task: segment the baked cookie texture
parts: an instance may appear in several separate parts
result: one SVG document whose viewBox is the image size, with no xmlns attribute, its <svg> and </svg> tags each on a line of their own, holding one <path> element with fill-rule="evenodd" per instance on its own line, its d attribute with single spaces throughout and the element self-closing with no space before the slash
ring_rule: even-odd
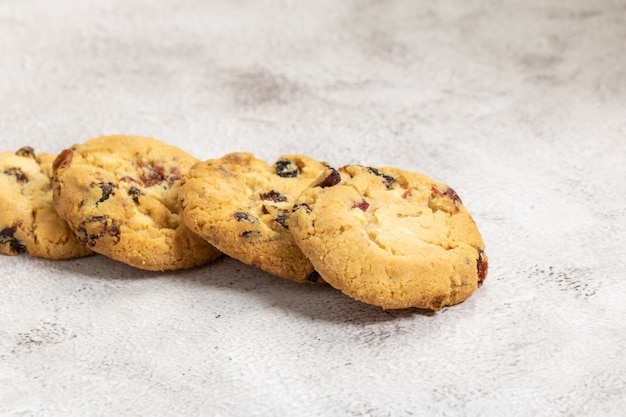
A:
<svg viewBox="0 0 626 417">
<path fill-rule="evenodd" d="M 298 195 L 326 169 L 327 165 L 302 155 L 282 155 L 272 166 L 250 153 L 237 152 L 226 155 L 219 159 L 208 160 L 197 164 L 191 169 L 179 193 L 179 204 L 182 218 L 189 228 L 226 254 L 245 263 L 253 265 L 269 273 L 298 282 L 322 282 L 311 263 L 296 245 L 287 227 L 293 204 Z"/>
<path fill-rule="evenodd" d="M 93 252 L 80 243 L 68 226 L 57 214 L 53 206 L 51 180 L 53 161 L 56 155 L 46 154 L 36 154 L 32 147 L 24 147 L 15 152 L 7 151 L 0 153 L 0 254 L 9 255 L 16 255 L 22 252 L 26 252 L 35 257 L 50 259 L 67 259 L 89 255 Z"/>
<path fill-rule="evenodd" d="M 180 149 L 151 138 L 121 135 L 113 135 L 94 138 L 65 150 L 58 155 L 53 164 L 53 200 L 56 211 L 69 225 L 81 242 L 93 251 L 138 268 L 155 271 L 188 268 L 207 263 L 221 256 L 219 251 L 187 228 L 178 213 L 177 197 L 182 178 L 198 160 Z"/>
<path fill-rule="evenodd" d="M 476 224 L 454 190 L 423 175 L 395 168 L 376 168 L 351 165 L 336 170 L 329 168 L 296 200 L 289 221 L 289 227 L 297 244 L 311 261 L 315 268 L 328 283 L 355 299 L 387 309 L 414 307 L 435 310 L 464 301 L 482 284 L 487 274 L 488 261 L 484 251 L 485 246 Z"/>
</svg>

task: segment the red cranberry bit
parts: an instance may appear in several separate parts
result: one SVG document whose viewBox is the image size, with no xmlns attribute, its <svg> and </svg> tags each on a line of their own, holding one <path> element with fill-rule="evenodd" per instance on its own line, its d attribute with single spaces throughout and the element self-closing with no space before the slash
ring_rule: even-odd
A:
<svg viewBox="0 0 626 417">
<path fill-rule="evenodd" d="M 29 146 L 27 146 L 19 149 L 16 153 L 17 156 L 26 157 L 30 157 L 35 158 L 35 153 L 33 148 Z"/>
<path fill-rule="evenodd" d="M 140 180 L 146 185 L 144 186 L 150 187 L 159 184 L 164 181 L 165 177 L 165 169 L 161 166 L 143 165 L 140 167 L 145 168 L 143 173 L 140 176 Z"/>
<path fill-rule="evenodd" d="M 298 176 L 300 171 L 298 165 L 293 161 L 286 158 L 278 160 L 275 164 L 275 171 L 278 176 L 285 178 L 293 178 Z"/>
<path fill-rule="evenodd" d="M 0 231 L 0 245 L 8 245 L 10 253 L 15 255 L 22 252 L 26 251 L 26 248 L 14 235 L 17 230 L 17 224 L 10 227 L 6 227 Z"/>
<path fill-rule="evenodd" d="M 485 253 L 481 248 L 477 248 L 478 256 L 477 262 L 478 284 L 479 288 L 482 285 L 487 276 L 488 270 L 488 261 L 487 257 Z"/>
<path fill-rule="evenodd" d="M 454 201 L 455 204 L 462 204 L 462 202 L 459 196 L 455 191 L 455 190 L 450 187 L 447 188 L 445 192 L 441 191 L 438 187 L 433 187 L 432 189 L 434 193 L 441 197 L 446 197 Z"/>
<path fill-rule="evenodd" d="M 318 179 L 318 182 L 314 186 L 320 187 L 322 188 L 331 187 L 338 184 L 341 180 L 341 176 L 337 170 L 331 167 L 330 170 L 325 177 Z"/>
<path fill-rule="evenodd" d="M 266 193 L 260 193 L 260 198 L 263 200 L 267 200 L 275 202 L 283 202 L 287 201 L 287 197 L 278 192 L 274 190 L 272 190 Z"/>
<path fill-rule="evenodd" d="M 412 191 L 411 189 L 407 189 L 402 195 L 403 200 L 404 199 L 407 199 L 411 197 L 412 195 Z"/>
<path fill-rule="evenodd" d="M 18 167 L 13 167 L 4 171 L 4 174 L 11 176 L 15 176 L 16 178 L 16 182 L 20 185 L 26 184 L 29 180 L 26 174 Z"/>
<path fill-rule="evenodd" d="M 352 208 L 358 208 L 362 210 L 364 212 L 368 209 L 369 205 L 369 203 L 364 199 L 359 202 L 354 202 L 352 206 Z"/>
<path fill-rule="evenodd" d="M 68 166 L 71 162 L 73 158 L 73 150 L 71 149 L 65 149 L 56 157 L 53 163 L 53 171 L 55 171 L 59 169 L 60 168 L 64 168 Z"/>
<path fill-rule="evenodd" d="M 167 177 L 167 183 L 170 188 L 172 187 L 175 182 L 180 180 L 182 179 L 182 175 L 178 167 L 172 167 L 168 176 Z"/>
</svg>

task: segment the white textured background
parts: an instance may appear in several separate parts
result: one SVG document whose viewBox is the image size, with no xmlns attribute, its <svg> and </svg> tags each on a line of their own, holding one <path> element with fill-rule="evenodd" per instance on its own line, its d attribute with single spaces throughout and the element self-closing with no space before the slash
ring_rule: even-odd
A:
<svg viewBox="0 0 626 417">
<path fill-rule="evenodd" d="M 178 145 L 203 160 L 234 151 L 251 151 L 271 162 L 281 153 L 303 153 L 335 165 L 354 163 L 395 166 L 422 172 L 454 187 L 473 214 L 487 243 L 491 271 L 485 285 L 463 304 L 432 314 L 416 311 L 384 311 L 351 300 L 330 288 L 293 284 L 227 258 L 201 268 L 175 273 L 147 273 L 98 257 L 59 262 L 22 257 L 0 257 L 0 415 L 14 416 L 419 416 L 624 416 L 626 399 L 626 3 L 617 0 L 323 1 L 268 0 L 99 1 L 0 0 L 0 150 L 32 145 L 39 152 L 53 152 L 100 134 L 123 133 L 151 136 Z"/>
</svg>

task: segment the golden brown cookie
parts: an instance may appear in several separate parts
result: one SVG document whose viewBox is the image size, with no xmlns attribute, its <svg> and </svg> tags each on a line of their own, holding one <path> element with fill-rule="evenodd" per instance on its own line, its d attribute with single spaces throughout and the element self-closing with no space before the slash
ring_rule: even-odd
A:
<svg viewBox="0 0 626 417">
<path fill-rule="evenodd" d="M 168 270 L 194 267 L 216 259 L 221 253 L 186 227 L 178 214 L 177 198 L 182 178 L 197 159 L 178 148 L 150 138 L 131 136 L 115 135 L 95 138 L 62 151 L 54 161 L 53 198 L 55 207 L 60 216 L 66 220 L 81 242 L 96 252 L 138 268 L 149 270 Z"/>
<path fill-rule="evenodd" d="M 336 170 L 329 167 L 296 201 L 288 224 L 297 244 L 328 283 L 355 299 L 387 309 L 415 307 L 435 310 L 464 301 L 483 283 L 487 273 L 487 258 L 484 252 L 484 243 L 475 223 L 454 190 L 423 175 L 394 168 L 373 168 L 352 165 Z"/>
<path fill-rule="evenodd" d="M 51 181 L 52 163 L 55 156 L 47 154 L 36 154 L 31 147 L 24 147 L 16 152 L 0 152 L 0 253 L 6 255 L 15 255 L 21 252 L 27 252 L 32 256 L 50 259 L 66 259 L 90 255 L 91 251 L 79 242 L 67 225 L 57 214 L 53 206 Z"/>
<path fill-rule="evenodd" d="M 327 166 L 303 155 L 283 155 L 272 166 L 250 154 L 241 152 L 226 155 L 221 158 L 199 163 L 191 169 L 179 194 L 179 203 L 182 217 L 189 228 L 203 237 L 222 252 L 245 263 L 254 265 L 272 274 L 299 282 L 319 282 L 320 278 L 309 261 L 295 244 L 288 228 L 288 220 L 294 200 Z"/>
</svg>

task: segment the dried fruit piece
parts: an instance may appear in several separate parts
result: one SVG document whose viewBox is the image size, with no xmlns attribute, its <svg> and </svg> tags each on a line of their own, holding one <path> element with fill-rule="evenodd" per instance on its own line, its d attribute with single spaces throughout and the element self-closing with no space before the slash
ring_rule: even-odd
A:
<svg viewBox="0 0 626 417">
<path fill-rule="evenodd" d="M 11 167 L 13 168 L 5 169 L 4 174 L 11 176 L 15 176 L 16 178 L 16 182 L 20 185 L 26 184 L 29 180 L 26 174 L 18 167 Z"/>
<path fill-rule="evenodd" d="M 243 238 L 249 239 L 257 237 L 261 235 L 261 232 L 257 230 L 250 230 L 242 233 L 239 235 Z"/>
<path fill-rule="evenodd" d="M 397 182 L 395 178 L 386 174 L 383 173 L 379 170 L 375 168 L 371 167 L 366 167 L 367 171 L 382 178 L 383 182 L 383 183 L 387 189 L 389 189 Z"/>
<path fill-rule="evenodd" d="M 441 191 L 439 188 L 433 187 L 433 190 L 437 196 L 450 198 L 455 204 L 462 204 L 462 202 L 459 196 L 456 192 L 455 190 L 450 187 L 447 188 L 446 191 Z"/>
<path fill-rule="evenodd" d="M 477 271 L 479 280 L 478 281 L 479 288 L 483 283 L 487 276 L 488 270 L 488 261 L 487 257 L 485 253 L 481 248 L 477 248 L 478 255 L 477 264 Z"/>
<path fill-rule="evenodd" d="M 55 171 L 59 169 L 60 168 L 64 168 L 68 166 L 71 162 L 73 158 L 73 150 L 71 149 L 65 149 L 56 157 L 53 163 L 53 171 Z"/>
<path fill-rule="evenodd" d="M 33 148 L 29 146 L 25 146 L 25 147 L 20 148 L 16 153 L 17 156 L 26 157 L 32 157 L 34 160 L 35 156 L 35 153 Z"/>
<path fill-rule="evenodd" d="M 110 198 L 111 195 L 114 195 L 114 190 L 115 186 L 113 183 L 109 182 L 106 183 L 103 182 L 99 183 L 91 183 L 90 186 L 93 187 L 97 187 L 101 189 L 102 195 L 100 199 L 96 202 L 96 206 L 100 203 L 105 201 Z"/>
<path fill-rule="evenodd" d="M 139 204 L 139 197 L 144 195 L 139 188 L 136 187 L 132 185 L 128 191 L 128 195 L 131 196 L 131 197 L 136 204 Z"/>
<path fill-rule="evenodd" d="M 26 248 L 14 235 L 17 230 L 17 225 L 12 225 L 14 226 L 4 228 L 0 232 L 0 245 L 7 245 L 9 248 L 9 254 L 15 255 L 26 251 Z"/>
<path fill-rule="evenodd" d="M 369 203 L 364 199 L 363 199 L 359 202 L 354 202 L 352 206 L 352 208 L 358 208 L 362 210 L 364 213 L 369 207 Z"/>
<path fill-rule="evenodd" d="M 263 200 L 267 200 L 275 202 L 283 202 L 287 201 L 287 197 L 284 195 L 274 190 L 264 193 L 260 193 L 260 198 Z"/>
<path fill-rule="evenodd" d="M 275 167 L 276 174 L 281 177 L 286 178 L 293 178 L 298 176 L 300 172 L 298 166 L 295 162 L 291 160 L 286 158 L 282 158 L 276 162 Z"/>
<path fill-rule="evenodd" d="M 82 222 L 78 227 L 76 233 L 80 242 L 89 247 L 94 247 L 96 244 L 98 239 L 106 235 L 116 237 L 119 241 L 119 226 L 107 216 L 94 216 Z"/>
<path fill-rule="evenodd" d="M 239 222 L 241 221 L 245 221 L 249 222 L 253 224 L 257 224 L 259 220 L 256 217 L 249 214 L 245 212 L 239 211 L 234 213 L 234 215 L 235 219 Z"/>
<path fill-rule="evenodd" d="M 331 167 L 327 172 L 325 176 L 318 179 L 316 183 L 311 186 L 324 188 L 331 187 L 338 184 L 341 180 L 341 176 L 337 170 Z"/>
<path fill-rule="evenodd" d="M 304 203 L 299 203 L 301 204 L 295 204 L 292 208 L 292 212 L 294 212 L 302 208 L 305 208 L 307 213 L 311 213 L 312 209 L 308 204 Z"/>
</svg>

